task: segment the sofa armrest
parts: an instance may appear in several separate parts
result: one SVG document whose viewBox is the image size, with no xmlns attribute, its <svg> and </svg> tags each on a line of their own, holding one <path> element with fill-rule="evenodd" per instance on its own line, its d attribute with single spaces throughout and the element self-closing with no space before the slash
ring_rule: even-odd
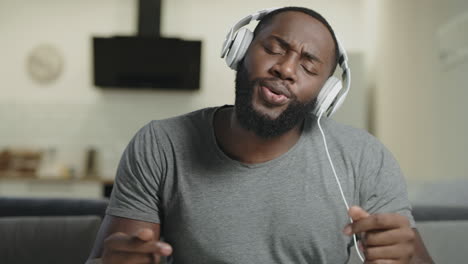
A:
<svg viewBox="0 0 468 264">
<path fill-rule="evenodd" d="M 31 263 L 40 264 L 60 263 L 75 264 L 82 264 L 86 261 L 94 241 L 101 222 L 100 216 L 48 216 L 46 217 L 4 217 L 0 218 L 0 235 L 2 242 L 0 248 L 0 258 L 2 263 L 9 264 Z"/>
</svg>

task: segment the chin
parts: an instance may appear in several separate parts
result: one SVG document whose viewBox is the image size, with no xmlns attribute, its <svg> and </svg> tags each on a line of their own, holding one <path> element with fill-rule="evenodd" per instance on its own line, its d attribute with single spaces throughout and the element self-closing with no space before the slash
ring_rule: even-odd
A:
<svg viewBox="0 0 468 264">
<path fill-rule="evenodd" d="M 276 119 L 283 113 L 286 108 L 287 107 L 269 106 L 263 104 L 259 104 L 253 103 L 253 108 L 256 113 L 257 111 L 257 114 L 264 116 L 271 120 L 275 120 Z"/>
<path fill-rule="evenodd" d="M 258 87 L 256 87 L 255 91 L 252 98 L 252 107 L 255 112 L 259 115 L 264 116 L 271 120 L 275 120 L 276 119 L 288 108 L 288 104 L 283 105 L 279 106 L 275 105 L 272 105 L 262 100 L 260 96 L 258 94 Z"/>
<path fill-rule="evenodd" d="M 252 107 L 255 112 L 259 115 L 266 117 L 271 120 L 275 120 L 276 119 L 286 110 L 287 106 L 288 105 L 280 106 L 275 106 L 266 104 L 265 102 L 257 101 L 254 100 L 252 103 Z"/>
</svg>

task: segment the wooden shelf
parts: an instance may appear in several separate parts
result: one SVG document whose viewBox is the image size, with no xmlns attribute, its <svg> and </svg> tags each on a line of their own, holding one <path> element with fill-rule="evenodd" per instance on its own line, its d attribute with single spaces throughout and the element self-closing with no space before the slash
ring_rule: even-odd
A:
<svg viewBox="0 0 468 264">
<path fill-rule="evenodd" d="M 76 179 L 56 178 L 19 177 L 11 175 L 0 174 L 0 196 L 29 197 L 41 197 L 86 198 L 101 198 L 108 197 L 112 188 L 113 180 L 94 178 L 80 178 Z"/>
</svg>

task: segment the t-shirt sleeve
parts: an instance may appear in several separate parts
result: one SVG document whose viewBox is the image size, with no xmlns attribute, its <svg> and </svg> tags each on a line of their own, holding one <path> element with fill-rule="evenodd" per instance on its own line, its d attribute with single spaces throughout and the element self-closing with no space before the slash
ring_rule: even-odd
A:
<svg viewBox="0 0 468 264">
<path fill-rule="evenodd" d="M 415 222 L 411 212 L 412 209 L 408 197 L 405 179 L 397 162 L 389 150 L 375 138 L 371 138 L 364 150 L 363 159 L 360 166 L 360 170 L 363 174 L 361 180 L 360 187 L 360 203 L 363 208 L 371 214 L 380 213 L 397 213 L 407 217 L 412 227 L 415 227 Z"/>
<path fill-rule="evenodd" d="M 149 123 L 137 132 L 124 151 L 117 169 L 116 177 L 106 214 L 148 222 L 157 223 L 161 223 L 160 188 L 163 171 L 163 162 L 161 162 L 160 147 L 153 127 L 153 123 Z"/>
</svg>

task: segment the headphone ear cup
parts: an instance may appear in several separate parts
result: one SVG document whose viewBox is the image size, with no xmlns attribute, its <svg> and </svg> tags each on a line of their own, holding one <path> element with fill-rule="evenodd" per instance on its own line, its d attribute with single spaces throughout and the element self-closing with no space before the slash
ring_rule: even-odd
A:
<svg viewBox="0 0 468 264">
<path fill-rule="evenodd" d="M 226 62 L 228 66 L 232 69 L 237 70 L 238 63 L 240 62 L 245 55 L 246 52 L 253 38 L 253 33 L 249 30 L 246 28 L 241 28 L 236 34 L 229 50 L 226 56 Z"/>
<path fill-rule="evenodd" d="M 321 113 L 326 113 L 335 100 L 342 88 L 342 84 L 341 80 L 333 76 L 329 77 L 319 93 L 317 97 L 317 103 L 313 111 L 316 116 L 317 114 L 317 116 Z"/>
</svg>

